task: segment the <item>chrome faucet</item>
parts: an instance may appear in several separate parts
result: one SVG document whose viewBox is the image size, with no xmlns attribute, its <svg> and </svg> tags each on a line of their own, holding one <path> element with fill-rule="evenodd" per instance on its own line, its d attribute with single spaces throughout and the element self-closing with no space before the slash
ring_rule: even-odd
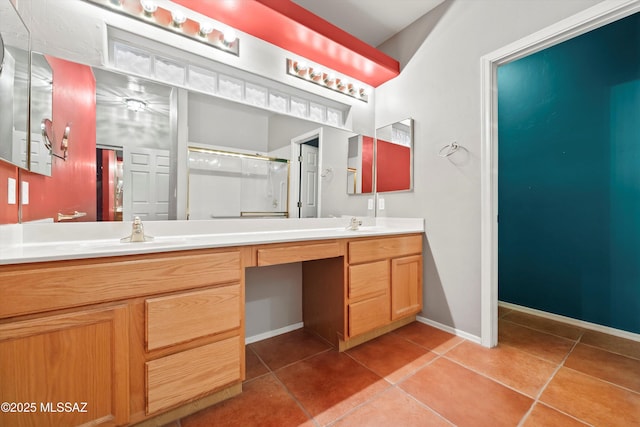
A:
<svg viewBox="0 0 640 427">
<path fill-rule="evenodd" d="M 120 239 L 121 242 L 141 242 L 150 241 L 154 239 L 152 236 L 145 236 L 144 232 L 144 228 L 140 217 L 136 216 L 132 224 L 132 231 L 130 236 Z"/>
<path fill-rule="evenodd" d="M 349 225 L 345 228 L 348 230 L 357 231 L 362 224 L 362 221 L 357 219 L 356 217 L 351 217 Z"/>
</svg>

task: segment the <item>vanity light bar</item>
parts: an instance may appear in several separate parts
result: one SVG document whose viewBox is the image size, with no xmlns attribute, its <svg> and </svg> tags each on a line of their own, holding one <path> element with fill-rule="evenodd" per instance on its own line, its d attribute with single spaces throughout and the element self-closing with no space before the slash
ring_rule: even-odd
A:
<svg viewBox="0 0 640 427">
<path fill-rule="evenodd" d="M 224 28 L 222 24 L 218 24 L 206 19 L 198 22 L 187 17 L 181 9 L 170 10 L 159 6 L 154 0 L 85 0 L 85 1 L 138 20 L 172 32 L 238 56 L 240 42 L 232 28 Z"/>
<path fill-rule="evenodd" d="M 329 70 L 325 70 L 316 65 L 311 65 L 302 60 L 287 59 L 287 74 L 291 75 L 318 85 L 347 95 L 368 103 L 368 96 L 367 89 L 361 86 L 357 86 L 344 77 L 336 74 Z"/>
</svg>

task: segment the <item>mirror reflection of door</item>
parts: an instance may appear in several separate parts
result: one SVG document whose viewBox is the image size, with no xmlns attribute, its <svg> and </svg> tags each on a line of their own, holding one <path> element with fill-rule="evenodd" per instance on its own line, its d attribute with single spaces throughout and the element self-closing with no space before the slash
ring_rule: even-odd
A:
<svg viewBox="0 0 640 427">
<path fill-rule="evenodd" d="M 169 220 L 170 154 L 169 150 L 124 146 L 124 183 L 123 214 L 124 220 L 130 220 L 138 216 L 143 220 Z"/>
<path fill-rule="evenodd" d="M 96 150 L 96 158 L 97 174 L 96 179 L 97 197 L 96 196 L 97 207 L 96 212 L 98 221 L 122 221 L 123 193 L 123 155 L 122 148 L 114 147 L 102 147 L 98 146 Z"/>
<path fill-rule="evenodd" d="M 300 145 L 300 178 L 298 205 L 300 218 L 314 218 L 318 216 L 318 192 L 319 160 L 319 150 L 318 146 L 319 140 L 320 139 L 316 138 Z"/>
</svg>

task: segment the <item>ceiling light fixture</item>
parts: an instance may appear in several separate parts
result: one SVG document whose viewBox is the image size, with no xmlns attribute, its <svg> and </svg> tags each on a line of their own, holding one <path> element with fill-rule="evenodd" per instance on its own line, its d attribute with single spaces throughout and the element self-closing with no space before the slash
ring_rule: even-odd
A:
<svg viewBox="0 0 640 427">
<path fill-rule="evenodd" d="M 184 13 L 178 10 L 176 10 L 171 12 L 172 20 L 174 26 L 179 27 L 186 22 L 187 18 L 184 14 Z"/>
<path fill-rule="evenodd" d="M 141 100 L 134 98 L 127 98 L 124 100 L 128 109 L 135 112 L 140 112 L 145 111 L 147 107 L 147 103 Z"/>
<path fill-rule="evenodd" d="M 207 37 L 214 29 L 213 24 L 209 23 L 210 22 L 206 22 L 204 23 L 200 23 L 199 28 L 199 35 L 202 37 Z"/>
<path fill-rule="evenodd" d="M 175 33 L 238 56 L 240 43 L 235 30 L 225 25 L 207 21 L 201 22 L 188 18 L 186 9 L 181 9 L 169 2 L 161 2 L 163 8 L 154 0 L 83 0 L 87 2 L 100 6 L 120 14 L 151 24 L 155 26 Z"/>
<path fill-rule="evenodd" d="M 232 29 L 228 28 L 222 31 L 221 42 L 227 47 L 232 45 L 237 39 L 237 35 L 236 32 Z"/>
<path fill-rule="evenodd" d="M 299 60 L 287 59 L 287 74 L 291 75 L 323 87 L 336 91 L 368 103 L 368 93 L 366 87 L 359 87 L 342 76 L 338 76 L 334 73 L 325 71 L 320 67 L 315 65 L 310 65 L 303 60 Z"/>
<path fill-rule="evenodd" d="M 156 3 L 150 0 L 140 0 L 140 3 L 142 7 L 143 11 L 147 17 L 150 17 L 157 11 L 158 7 Z"/>
</svg>

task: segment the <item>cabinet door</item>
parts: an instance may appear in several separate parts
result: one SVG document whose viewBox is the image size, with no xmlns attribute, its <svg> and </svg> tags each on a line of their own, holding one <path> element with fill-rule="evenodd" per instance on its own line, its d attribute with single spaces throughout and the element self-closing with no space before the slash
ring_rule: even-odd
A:
<svg viewBox="0 0 640 427">
<path fill-rule="evenodd" d="M 392 320 L 396 320 L 406 316 L 416 314 L 422 309 L 422 256 L 418 255 L 393 259 L 391 270 L 391 312 Z"/>
<path fill-rule="evenodd" d="M 0 412 L 0 426 L 33 426 L 120 425 L 128 423 L 129 409 L 129 386 L 127 306 L 112 307 L 81 311 L 0 324 L 0 402 L 15 402 L 17 412 Z"/>
</svg>

